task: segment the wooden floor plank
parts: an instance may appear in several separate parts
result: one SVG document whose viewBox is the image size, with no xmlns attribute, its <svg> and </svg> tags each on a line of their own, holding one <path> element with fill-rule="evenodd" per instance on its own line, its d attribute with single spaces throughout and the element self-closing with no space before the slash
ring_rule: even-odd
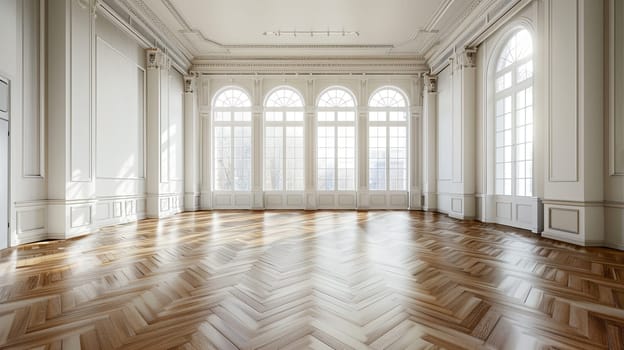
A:
<svg viewBox="0 0 624 350">
<path fill-rule="evenodd" d="M 542 238 L 529 232 L 498 225 L 455 220 L 440 214 L 402 211 L 343 211 L 217 211 L 185 213 L 161 220 L 152 219 L 100 229 L 97 233 L 69 240 L 34 243 L 2 251 L 0 263 L 0 348 L 152 349 L 299 348 L 325 349 L 330 348 L 418 349 L 451 348 L 537 349 L 548 348 L 583 349 L 624 349 L 624 252 L 603 248 L 584 248 Z"/>
</svg>

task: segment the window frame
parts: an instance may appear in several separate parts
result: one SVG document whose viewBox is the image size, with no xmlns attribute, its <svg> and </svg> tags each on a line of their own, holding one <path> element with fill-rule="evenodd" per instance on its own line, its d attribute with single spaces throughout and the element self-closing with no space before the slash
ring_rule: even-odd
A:
<svg viewBox="0 0 624 350">
<path fill-rule="evenodd" d="M 508 31 L 500 41 L 497 49 L 492 56 L 491 68 L 492 72 L 490 82 L 492 89 L 493 141 L 493 180 L 493 193 L 497 196 L 528 198 L 535 197 L 535 77 L 535 41 L 531 30 L 520 25 Z M 497 104 L 506 98 L 510 98 L 510 134 L 511 140 L 509 145 L 510 149 L 510 160 L 506 161 L 504 153 L 502 162 L 498 162 L 497 151 L 506 147 L 504 139 L 503 145 L 499 145 L 497 136 L 498 130 L 497 122 L 498 114 Z M 500 60 L 508 44 L 522 31 L 526 31 L 531 41 L 531 53 L 498 70 Z M 532 120 L 530 124 L 517 125 L 517 99 L 518 93 L 525 91 L 530 88 L 532 96 L 531 110 Z M 518 146 L 530 144 L 525 139 L 523 143 L 518 143 L 517 131 L 518 127 L 525 127 L 531 126 L 531 159 L 527 160 L 526 152 L 524 160 L 518 161 L 517 156 Z M 531 76 L 519 82 L 517 81 L 519 68 L 530 62 L 532 63 Z M 530 176 L 518 177 L 518 163 L 528 161 L 532 163 Z M 525 182 L 525 194 L 519 194 L 517 183 L 519 179 L 531 181 L 531 193 L 527 195 Z M 497 80 L 509 73 L 511 77 L 509 86 L 497 91 Z M 510 178 L 506 178 L 504 168 L 502 178 L 499 173 L 499 163 L 504 167 L 506 163 L 510 163 Z M 510 181 L 510 194 L 505 193 L 505 179 Z M 503 182 L 500 191 L 498 184 L 499 180 Z"/>
<path fill-rule="evenodd" d="M 267 93 L 264 103 L 262 130 L 263 130 L 262 155 L 263 164 L 262 169 L 263 178 L 262 179 L 262 187 L 264 192 L 299 192 L 304 191 L 307 177 L 305 169 L 306 157 L 305 145 L 307 131 L 305 125 L 305 101 L 301 93 L 293 87 L 289 86 L 277 86 Z M 281 160 L 281 189 L 268 188 L 267 183 L 267 128 L 276 127 L 281 129 L 281 139 L 282 143 Z M 301 181 L 301 188 L 290 189 L 287 184 L 288 164 L 287 142 L 288 144 L 287 130 L 291 127 L 301 128 L 302 132 L 302 168 L 300 169 L 302 173 L 302 177 L 296 181 Z M 268 106 L 273 96 L 281 90 L 289 90 L 296 95 L 301 103 L 301 106 L 290 107 Z M 286 119 L 289 112 L 301 113 L 301 120 L 290 121 Z M 282 117 L 280 121 L 271 120 L 267 120 L 267 113 L 281 113 Z"/>
<path fill-rule="evenodd" d="M 368 104 L 366 133 L 367 137 L 367 187 L 369 191 L 380 192 L 384 191 L 391 192 L 409 192 L 410 164 L 410 113 L 409 100 L 406 93 L 395 86 L 383 86 L 376 89 L 370 96 Z M 371 127 L 383 127 L 385 131 L 385 184 L 384 189 L 371 189 L 371 159 L 370 155 L 371 147 Z M 405 174 L 404 178 L 403 189 L 395 189 L 391 188 L 390 174 L 392 169 L 390 159 L 390 130 L 395 127 L 402 127 L 405 131 L 405 142 L 404 146 L 405 152 L 405 165 L 404 170 Z M 405 106 L 389 107 L 371 106 L 375 97 L 384 90 L 394 90 L 403 99 Z M 403 112 L 405 116 L 405 120 L 390 120 L 390 112 Z M 371 113 L 385 113 L 385 120 L 371 120 Z"/>
<path fill-rule="evenodd" d="M 348 89 L 342 86 L 330 86 L 322 91 L 319 95 L 316 106 L 316 145 L 315 160 L 314 158 L 316 173 L 316 191 L 321 192 L 335 192 L 356 191 L 358 184 L 358 122 L 357 101 L 354 94 Z M 320 178 L 319 155 L 319 128 L 333 128 L 333 149 L 334 153 L 333 158 L 334 165 L 333 168 L 334 172 L 332 189 L 320 189 L 319 182 Z M 350 127 L 353 131 L 353 180 L 350 188 L 341 188 L 340 183 L 339 153 L 338 140 L 339 136 L 337 131 L 342 127 Z M 334 106 L 321 106 L 324 97 L 329 93 L 336 90 L 344 92 L 344 95 L 348 96 L 353 105 L 344 107 Z M 353 120 L 339 120 L 339 112 L 349 112 L 353 113 Z M 333 120 L 321 120 L 320 113 L 332 113 L 334 116 Z M 342 172 L 349 169 L 343 168 Z"/>
<path fill-rule="evenodd" d="M 249 172 L 247 189 L 237 189 L 235 178 L 236 171 L 235 162 L 235 141 L 234 132 L 235 128 L 245 127 L 249 128 L 249 139 L 250 149 L 253 149 L 253 120 L 251 95 L 244 89 L 238 86 L 227 86 L 220 89 L 214 96 L 211 106 L 211 143 L 212 147 L 211 152 L 212 176 L 211 187 L 214 192 L 248 192 L 252 190 L 254 174 L 253 164 L 254 160 L 253 151 L 250 151 L 249 158 Z M 216 165 L 217 161 L 217 145 L 216 128 L 229 128 L 230 132 L 230 163 L 229 170 L 234 175 L 232 180 L 230 189 L 217 189 L 217 173 L 218 169 Z M 239 91 L 249 101 L 249 105 L 240 107 L 230 106 L 229 107 L 217 106 L 219 98 L 229 91 Z M 248 113 L 248 120 L 236 121 L 234 117 L 236 113 Z M 217 113 L 230 113 L 230 120 L 216 120 Z"/>
</svg>

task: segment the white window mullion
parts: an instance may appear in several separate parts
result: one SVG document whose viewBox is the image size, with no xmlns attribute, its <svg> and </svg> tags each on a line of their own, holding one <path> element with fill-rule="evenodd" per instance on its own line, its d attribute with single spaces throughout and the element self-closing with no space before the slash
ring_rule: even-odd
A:
<svg viewBox="0 0 624 350">
<path fill-rule="evenodd" d="M 281 153 L 282 159 L 282 186 L 281 190 L 286 192 L 287 184 L 287 171 L 288 167 L 287 160 L 287 132 L 286 127 L 283 123 L 281 127 L 280 126 L 282 138 L 282 155 Z M 283 113 L 282 117 L 284 120 L 285 116 L 285 113 Z"/>
</svg>

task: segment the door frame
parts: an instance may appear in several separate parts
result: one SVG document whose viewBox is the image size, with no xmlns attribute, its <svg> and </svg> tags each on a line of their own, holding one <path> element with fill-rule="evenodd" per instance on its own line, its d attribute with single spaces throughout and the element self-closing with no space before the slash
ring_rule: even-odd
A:
<svg viewBox="0 0 624 350">
<path fill-rule="evenodd" d="M 10 134 L 11 128 L 11 81 L 4 76 L 0 75 L 0 81 L 6 84 L 8 90 L 7 109 L 6 113 L 7 129 L 8 133 L 7 138 L 7 177 L 6 181 L 7 195 L 6 201 L 7 209 L 6 207 L 7 228 L 6 226 L 7 232 L 6 237 L 0 237 L 0 239 L 6 240 L 5 241 L 7 248 L 12 248 L 12 235 L 11 231 L 12 229 L 10 225 L 11 221 L 11 151 L 11 138 Z"/>
</svg>

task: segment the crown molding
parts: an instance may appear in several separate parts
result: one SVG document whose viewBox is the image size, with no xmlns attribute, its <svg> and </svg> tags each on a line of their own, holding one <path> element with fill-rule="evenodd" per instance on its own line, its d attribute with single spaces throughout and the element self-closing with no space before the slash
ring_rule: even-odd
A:
<svg viewBox="0 0 624 350">
<path fill-rule="evenodd" d="M 442 42 L 425 55 L 427 64 L 431 67 L 431 74 L 437 74 L 449 64 L 449 58 L 453 58 L 463 53 L 466 47 L 476 47 L 488 37 L 495 29 L 499 28 L 521 10 L 534 0 L 483 0 L 479 2 L 475 2 L 473 7 L 466 14 L 452 33 L 445 38 Z"/>
<path fill-rule="evenodd" d="M 350 57 L 330 57 L 316 58 L 302 57 L 280 58 L 202 58 L 194 60 L 191 68 L 192 72 L 203 74 L 225 75 L 230 74 L 352 74 L 379 75 L 383 74 L 392 75 L 418 75 L 430 70 L 421 57 L 413 57 L 372 58 Z"/>
<path fill-rule="evenodd" d="M 146 48 L 158 48 L 165 53 L 171 58 L 173 67 L 184 74 L 190 66 L 193 55 L 179 41 L 141 0 L 99 0 L 98 5 L 98 10 L 108 18 L 119 28 L 132 35 Z"/>
</svg>

